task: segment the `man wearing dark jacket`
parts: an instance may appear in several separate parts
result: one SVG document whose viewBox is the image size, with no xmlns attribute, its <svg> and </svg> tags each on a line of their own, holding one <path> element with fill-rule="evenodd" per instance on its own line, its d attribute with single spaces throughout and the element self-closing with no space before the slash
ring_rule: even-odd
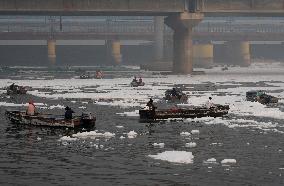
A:
<svg viewBox="0 0 284 186">
<path fill-rule="evenodd" d="M 66 110 L 65 113 L 65 119 L 70 120 L 72 119 L 72 115 L 74 112 L 71 108 L 67 106 L 65 109 Z"/>
</svg>

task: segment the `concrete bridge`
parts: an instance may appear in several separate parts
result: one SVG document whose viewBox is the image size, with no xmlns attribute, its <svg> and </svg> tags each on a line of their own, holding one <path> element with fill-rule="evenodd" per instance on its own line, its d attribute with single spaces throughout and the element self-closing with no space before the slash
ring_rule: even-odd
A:
<svg viewBox="0 0 284 186">
<path fill-rule="evenodd" d="M 110 49 L 109 55 L 113 57 L 112 63 L 120 63 L 123 54 L 119 53 L 121 46 L 121 40 L 141 40 L 154 41 L 154 45 L 160 34 L 167 43 L 166 47 L 160 46 L 155 47 L 157 50 L 155 61 L 161 61 L 169 57 L 169 49 L 173 43 L 171 38 L 173 34 L 172 30 L 165 26 L 159 24 L 161 32 L 156 36 L 157 25 L 153 18 L 137 17 L 132 18 L 110 17 L 97 18 L 83 17 L 65 17 L 61 18 L 37 17 L 30 17 L 24 16 L 20 17 L 2 16 L 0 19 L 0 40 L 48 40 L 47 44 L 50 45 L 49 50 L 52 63 L 55 63 L 56 53 L 56 47 L 54 43 L 58 40 L 105 40 L 107 44 L 111 44 L 115 40 L 115 45 L 105 45 Z M 215 18 L 214 21 L 211 19 L 206 19 L 193 29 L 192 37 L 194 42 L 193 49 L 193 62 L 194 66 L 207 67 L 213 64 L 214 52 L 216 48 L 225 47 L 230 48 L 238 43 L 244 46 L 250 45 L 247 41 L 284 41 L 284 24 L 282 19 L 274 19 L 268 18 L 260 24 L 258 19 L 254 18 L 248 19 L 236 19 L 232 22 L 232 18 Z M 240 60 L 236 62 L 237 57 L 231 54 L 226 57 L 229 61 L 234 61 L 239 65 L 249 65 L 249 60 Z M 213 45 L 218 41 L 226 42 L 224 44 Z M 248 46 L 247 53 L 250 54 Z M 154 65 L 164 65 L 160 63 Z M 162 51 L 166 49 L 167 53 Z M 116 53 L 111 51 L 117 50 Z"/>
<path fill-rule="evenodd" d="M 254 15 L 271 16 L 282 16 L 284 12 L 284 0 L 118 0 L 61 0 L 0 0 L 0 14 L 8 14 L 13 15 L 18 14 L 47 15 L 158 15 L 169 16 L 169 15 L 182 13 L 186 11 L 195 13 L 196 12 L 204 13 L 207 16 L 218 16 L 223 15 L 228 16 L 228 14 L 240 16 L 246 15 L 250 16 Z"/>
<path fill-rule="evenodd" d="M 192 44 L 192 38 L 193 28 L 206 16 L 284 16 L 284 0 L 118 0 L 45 0 L 0 0 L 0 14 L 5 15 L 9 14 L 18 15 L 22 14 L 27 15 L 128 15 L 167 16 L 165 23 L 174 30 L 173 38 L 174 44 L 173 51 L 173 71 L 179 73 L 190 73 L 193 71 L 192 64 L 192 53 L 193 49 Z M 231 50 L 236 54 L 235 58 L 244 61 L 249 62 L 249 55 L 247 49 L 247 44 L 235 42 Z M 162 42 L 161 36 L 156 35 L 156 41 Z M 54 48 L 55 44 L 51 41 L 50 49 Z M 112 47 L 116 48 L 117 44 L 114 42 Z M 156 23 L 161 24 L 162 20 Z M 157 47 L 157 51 L 162 49 Z"/>
</svg>

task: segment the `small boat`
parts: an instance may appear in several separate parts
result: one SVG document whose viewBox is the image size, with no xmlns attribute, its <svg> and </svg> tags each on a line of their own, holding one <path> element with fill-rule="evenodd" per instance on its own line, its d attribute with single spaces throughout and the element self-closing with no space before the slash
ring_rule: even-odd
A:
<svg viewBox="0 0 284 186">
<path fill-rule="evenodd" d="M 171 109 L 161 109 L 153 110 L 145 109 L 139 110 L 140 121 L 143 122 L 151 122 L 159 120 L 164 120 L 173 118 L 177 119 L 178 118 L 182 119 L 187 118 L 192 118 L 213 117 L 221 117 L 227 114 L 228 114 L 229 109 L 229 105 L 213 105 L 215 106 L 210 108 L 204 107 L 191 107 L 187 108 Z"/>
<path fill-rule="evenodd" d="M 144 86 L 146 84 L 143 82 L 138 82 L 132 81 L 130 85 L 133 87 Z"/>
<path fill-rule="evenodd" d="M 254 91 L 250 91 L 246 92 L 246 97 L 247 101 L 256 102 L 258 102 L 262 104 L 265 104 L 278 103 L 278 98 L 267 94 L 264 91 L 258 90 Z"/>
<path fill-rule="evenodd" d="M 15 85 L 14 86 L 12 89 L 9 87 L 7 89 L 7 95 L 20 94 L 26 94 L 28 90 L 27 87 Z"/>
<path fill-rule="evenodd" d="M 179 89 L 176 88 L 175 91 L 175 95 L 173 95 L 173 89 L 167 90 L 166 90 L 164 99 L 170 102 L 175 103 L 187 103 L 188 99 L 188 96 Z"/>
<path fill-rule="evenodd" d="M 82 74 L 81 76 L 80 74 L 80 79 L 92 79 L 92 77 L 88 74 Z"/>
<path fill-rule="evenodd" d="M 66 120 L 63 115 L 42 114 L 38 114 L 31 116 L 26 114 L 26 113 L 27 112 L 15 110 L 17 111 L 6 111 L 5 114 L 8 120 L 15 124 L 29 125 L 42 126 L 57 127 L 78 128 L 93 128 L 95 125 L 96 117 L 92 116 L 92 114 L 90 113 L 85 113 L 85 112 L 80 116 L 75 116 L 70 120 Z"/>
<path fill-rule="evenodd" d="M 228 67 L 226 66 L 222 68 L 222 71 L 224 71 L 228 70 Z"/>
</svg>

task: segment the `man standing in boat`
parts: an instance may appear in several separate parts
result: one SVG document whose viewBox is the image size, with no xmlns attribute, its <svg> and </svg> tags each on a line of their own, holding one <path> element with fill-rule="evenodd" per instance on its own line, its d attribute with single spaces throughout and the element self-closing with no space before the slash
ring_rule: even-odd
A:
<svg viewBox="0 0 284 186">
<path fill-rule="evenodd" d="M 72 115 L 74 112 L 71 108 L 67 106 L 65 109 L 65 118 L 66 120 L 70 120 L 74 117 Z"/>
<path fill-rule="evenodd" d="M 212 97 L 209 97 L 209 99 L 206 103 L 206 107 L 209 109 L 216 106 L 214 104 L 212 101 Z"/>
<path fill-rule="evenodd" d="M 35 106 L 33 102 L 34 101 L 29 101 L 29 104 L 26 111 L 26 114 L 31 116 L 35 115 Z"/>
<path fill-rule="evenodd" d="M 150 99 L 146 105 L 147 106 L 149 107 L 149 110 L 155 110 L 156 108 L 154 104 L 153 105 L 153 101 L 151 97 Z"/>
<path fill-rule="evenodd" d="M 151 97 L 150 99 L 146 105 L 147 106 L 149 107 L 150 114 L 150 118 L 154 119 L 155 117 L 155 109 L 157 108 L 153 103 L 153 101 Z"/>
</svg>

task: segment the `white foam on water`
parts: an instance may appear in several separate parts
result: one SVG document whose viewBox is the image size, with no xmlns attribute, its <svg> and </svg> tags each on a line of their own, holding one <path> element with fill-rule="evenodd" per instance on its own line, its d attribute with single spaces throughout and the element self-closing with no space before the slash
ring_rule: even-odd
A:
<svg viewBox="0 0 284 186">
<path fill-rule="evenodd" d="M 180 151 L 165 151 L 161 153 L 159 153 L 156 155 L 147 155 L 150 157 L 154 159 L 166 161 L 173 163 L 188 164 L 193 163 L 194 155 L 193 157 L 192 152 Z"/>
<path fill-rule="evenodd" d="M 191 134 L 195 135 L 200 133 L 200 131 L 198 130 L 193 130 L 192 129 Z"/>
<path fill-rule="evenodd" d="M 28 106 L 28 104 L 24 103 L 26 104 L 19 104 L 4 102 L 0 102 L 0 106 L 13 107 L 17 107 Z"/>
<path fill-rule="evenodd" d="M 61 137 L 58 141 L 74 141 L 79 140 L 77 138 L 73 138 L 69 136 L 65 136 Z"/>
<path fill-rule="evenodd" d="M 122 116 L 135 117 L 139 116 L 139 110 L 137 110 L 130 112 L 116 113 L 118 115 Z"/>
<path fill-rule="evenodd" d="M 211 158 L 205 161 L 203 162 L 206 164 L 217 164 L 217 160 L 215 158 Z"/>
<path fill-rule="evenodd" d="M 189 148 L 193 148 L 197 146 L 198 145 L 194 142 L 189 142 L 191 143 L 187 143 L 186 142 L 185 147 Z"/>
<path fill-rule="evenodd" d="M 191 136 L 191 133 L 189 132 L 181 132 L 180 135 L 183 136 Z"/>
<path fill-rule="evenodd" d="M 145 106 L 150 97 L 156 98 L 154 100 L 163 99 L 165 90 L 172 87 L 176 84 L 208 84 L 208 82 L 223 86 L 215 90 L 195 90 L 194 92 L 184 91 L 190 95 L 189 105 L 203 105 L 207 101 L 209 96 L 213 98 L 213 102 L 217 104 L 227 104 L 231 107 L 229 113 L 238 117 L 249 116 L 260 118 L 266 118 L 268 122 L 249 121 L 245 122 L 236 121 L 237 119 L 213 119 L 208 118 L 194 119 L 187 119 L 186 122 L 204 122 L 207 124 L 223 124 L 231 128 L 240 127 L 252 127 L 281 133 L 279 127 L 284 119 L 284 112 L 278 108 L 268 107 L 259 103 L 245 101 L 245 95 L 248 90 L 263 90 L 273 92 L 269 94 L 282 98 L 284 98 L 284 81 L 284 70 L 283 65 L 276 63 L 262 63 L 260 64 L 254 63 L 249 67 L 244 68 L 236 67 L 229 67 L 229 71 L 222 71 L 220 66 L 212 69 L 202 69 L 207 74 L 200 76 L 179 75 L 157 76 L 150 76 L 144 79 L 146 86 L 136 88 L 130 86 L 131 78 L 102 79 L 98 81 L 94 79 L 88 79 L 84 80 L 80 79 L 64 79 L 42 80 L 13 80 L 14 83 L 23 86 L 29 86 L 34 88 L 27 93 L 32 95 L 52 99 L 66 98 L 75 99 L 91 99 L 97 102 L 95 104 L 114 106 L 118 106 L 122 108 L 128 108 Z M 258 87 L 248 87 L 250 86 L 241 87 L 242 83 L 250 82 L 255 83 L 264 81 L 268 86 Z M 0 79 L 0 88 L 5 88 L 11 84 L 11 79 Z M 0 102 L 0 106 L 25 106 L 25 104 L 19 104 Z M 136 110 L 132 112 L 120 113 L 124 116 L 139 116 Z M 273 119 L 282 120 L 278 123 L 268 121 Z M 284 100 L 280 99 L 278 104 L 283 104 Z M 88 88 L 88 93 L 83 91 Z M 230 88 L 224 88 L 224 86 L 230 86 Z M 109 99 L 111 101 L 104 101 Z"/>
<path fill-rule="evenodd" d="M 91 131 L 89 132 L 83 132 L 71 135 L 73 136 L 71 137 L 78 138 L 83 138 L 81 139 L 89 138 L 93 139 L 98 138 L 111 138 L 115 137 L 115 133 L 106 132 L 102 133 L 95 131 Z"/>
<path fill-rule="evenodd" d="M 250 119 L 240 119 L 242 118 L 236 119 L 230 119 L 214 118 L 210 118 L 210 120 L 205 120 L 204 123 L 208 125 L 221 124 L 222 124 L 229 127 L 230 128 L 253 128 L 265 131 L 269 131 L 273 132 L 282 133 L 284 134 L 284 131 L 282 131 L 275 128 L 279 126 L 279 123 L 273 122 L 261 122 Z"/>
<path fill-rule="evenodd" d="M 124 128 L 124 126 L 116 126 L 116 128 Z"/>
<path fill-rule="evenodd" d="M 128 138 L 133 139 L 131 138 L 136 138 L 138 134 L 134 131 L 129 131 L 131 132 L 127 133 Z"/>
<path fill-rule="evenodd" d="M 221 164 L 235 164 L 238 162 L 234 159 L 223 159 L 221 162 Z"/>
<path fill-rule="evenodd" d="M 60 109 L 64 109 L 66 107 L 63 105 L 58 104 L 56 105 L 52 105 L 48 108 L 50 109 L 54 109 L 56 108 Z"/>
<path fill-rule="evenodd" d="M 154 148 L 155 147 L 164 148 L 165 144 L 163 143 L 153 143 Z"/>
</svg>

